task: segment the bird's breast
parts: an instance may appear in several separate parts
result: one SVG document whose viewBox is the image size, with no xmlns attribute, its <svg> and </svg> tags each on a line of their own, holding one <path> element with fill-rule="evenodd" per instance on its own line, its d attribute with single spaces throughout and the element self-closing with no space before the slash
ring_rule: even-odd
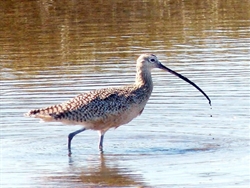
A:
<svg viewBox="0 0 250 188">
<path fill-rule="evenodd" d="M 97 119 L 97 121 L 93 121 L 89 123 L 89 124 L 93 125 L 88 128 L 95 130 L 100 130 L 112 128 L 116 128 L 120 126 L 128 123 L 138 116 L 139 115 L 140 115 L 144 107 L 145 106 L 140 106 L 136 105 L 127 110 L 114 114 L 110 114 L 100 119 Z"/>
</svg>

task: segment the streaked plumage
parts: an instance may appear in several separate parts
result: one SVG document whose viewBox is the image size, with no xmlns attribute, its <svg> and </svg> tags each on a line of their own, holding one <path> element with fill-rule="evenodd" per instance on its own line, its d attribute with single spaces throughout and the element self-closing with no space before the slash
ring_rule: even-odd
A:
<svg viewBox="0 0 250 188">
<path fill-rule="evenodd" d="M 158 68 L 166 70 L 190 83 L 205 95 L 210 102 L 210 100 L 202 90 L 192 82 L 185 77 L 162 65 L 158 60 L 154 54 L 142 54 L 137 60 L 137 70 L 135 83 L 133 84 L 122 87 L 104 88 L 81 94 L 72 99 L 67 102 L 45 108 L 32 110 L 25 115 L 29 116 L 42 119 L 42 120 L 51 122 L 56 121 L 68 124 L 79 125 L 83 125 L 84 128 L 69 134 L 69 139 L 68 144 L 69 156 L 71 153 L 71 141 L 75 135 L 87 129 L 98 130 L 100 133 L 99 149 L 103 151 L 103 137 L 106 131 L 111 128 L 116 128 L 121 125 L 126 124 L 136 117 L 141 114 L 153 90 L 153 85 L 151 75 L 151 69 Z"/>
</svg>

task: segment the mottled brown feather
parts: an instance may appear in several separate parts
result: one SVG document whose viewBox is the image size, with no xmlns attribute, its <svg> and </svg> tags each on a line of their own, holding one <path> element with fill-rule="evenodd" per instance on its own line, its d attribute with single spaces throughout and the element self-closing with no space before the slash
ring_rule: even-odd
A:
<svg viewBox="0 0 250 188">
<path fill-rule="evenodd" d="M 57 121 L 74 122 L 76 125 L 78 121 L 80 125 L 85 123 L 83 122 L 94 124 L 93 129 L 100 129 L 95 126 L 102 124 L 106 125 L 105 121 L 109 121 L 110 118 L 112 121 L 123 113 L 125 113 L 135 106 L 139 106 L 143 103 L 149 99 L 151 92 L 147 91 L 149 88 L 143 86 L 139 87 L 135 85 L 130 85 L 125 87 L 111 88 L 107 88 L 96 90 L 86 93 L 81 94 L 70 100 L 68 102 L 40 109 L 30 110 L 26 115 L 40 118 L 46 121 Z M 118 125 L 109 125 L 112 127 L 119 126 L 120 122 Z M 142 112 L 143 108 L 142 108 L 137 115 L 138 115 Z"/>
<path fill-rule="evenodd" d="M 145 54 L 138 58 L 137 63 L 137 69 L 136 80 L 134 84 L 129 85 L 122 87 L 104 88 L 81 94 L 72 99 L 67 102 L 45 108 L 32 110 L 24 115 L 42 119 L 45 121 L 56 121 L 68 124 L 76 124 L 83 125 L 87 129 L 91 129 L 105 131 L 112 127 L 117 127 L 123 124 L 129 123 L 132 119 L 141 114 L 152 92 L 153 86 L 151 75 L 151 69 L 156 65 L 149 63 L 148 58 L 153 58 L 156 56 Z"/>
</svg>

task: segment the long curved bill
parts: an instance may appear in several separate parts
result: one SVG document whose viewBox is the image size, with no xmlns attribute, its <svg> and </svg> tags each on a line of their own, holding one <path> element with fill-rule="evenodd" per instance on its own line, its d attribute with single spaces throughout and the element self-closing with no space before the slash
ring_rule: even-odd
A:
<svg viewBox="0 0 250 188">
<path fill-rule="evenodd" d="M 198 90 L 206 97 L 209 102 L 210 107 L 211 105 L 211 101 L 210 99 L 204 91 L 200 88 L 193 82 L 189 80 L 189 79 L 174 71 L 166 67 L 160 63 L 158 64 L 158 68 L 159 68 L 163 70 L 165 70 L 178 77 L 182 79 L 192 85 Z"/>
</svg>

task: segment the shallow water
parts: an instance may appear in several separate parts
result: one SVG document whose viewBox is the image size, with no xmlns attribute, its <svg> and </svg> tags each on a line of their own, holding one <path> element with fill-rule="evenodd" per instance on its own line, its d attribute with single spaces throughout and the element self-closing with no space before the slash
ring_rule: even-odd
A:
<svg viewBox="0 0 250 188">
<path fill-rule="evenodd" d="M 0 40 L 1 96 L 0 100 L 1 144 L 1 187 L 210 187 L 248 187 L 250 174 L 249 164 L 250 120 L 250 76 L 249 61 L 250 47 L 249 1 L 230 0 L 226 2 L 220 1 L 133 1 L 129 3 L 108 1 L 95 3 L 78 1 L 23 1 L 19 3 L 8 1 L 2 3 Z M 128 124 L 107 132 L 104 141 L 104 154 L 100 155 L 97 148 L 98 136 L 95 131 L 87 131 L 76 136 L 72 143 L 72 157 L 67 157 L 67 135 L 81 126 L 69 126 L 53 123 L 41 123 L 36 119 L 22 117 L 29 110 L 63 102 L 82 92 L 98 88 L 123 85 L 134 81 L 136 59 L 140 53 L 155 53 L 164 65 L 184 75 L 201 87 L 212 99 L 212 108 L 208 102 L 197 90 L 180 79 L 160 70 L 153 70 L 154 91 L 142 115 Z"/>
</svg>

